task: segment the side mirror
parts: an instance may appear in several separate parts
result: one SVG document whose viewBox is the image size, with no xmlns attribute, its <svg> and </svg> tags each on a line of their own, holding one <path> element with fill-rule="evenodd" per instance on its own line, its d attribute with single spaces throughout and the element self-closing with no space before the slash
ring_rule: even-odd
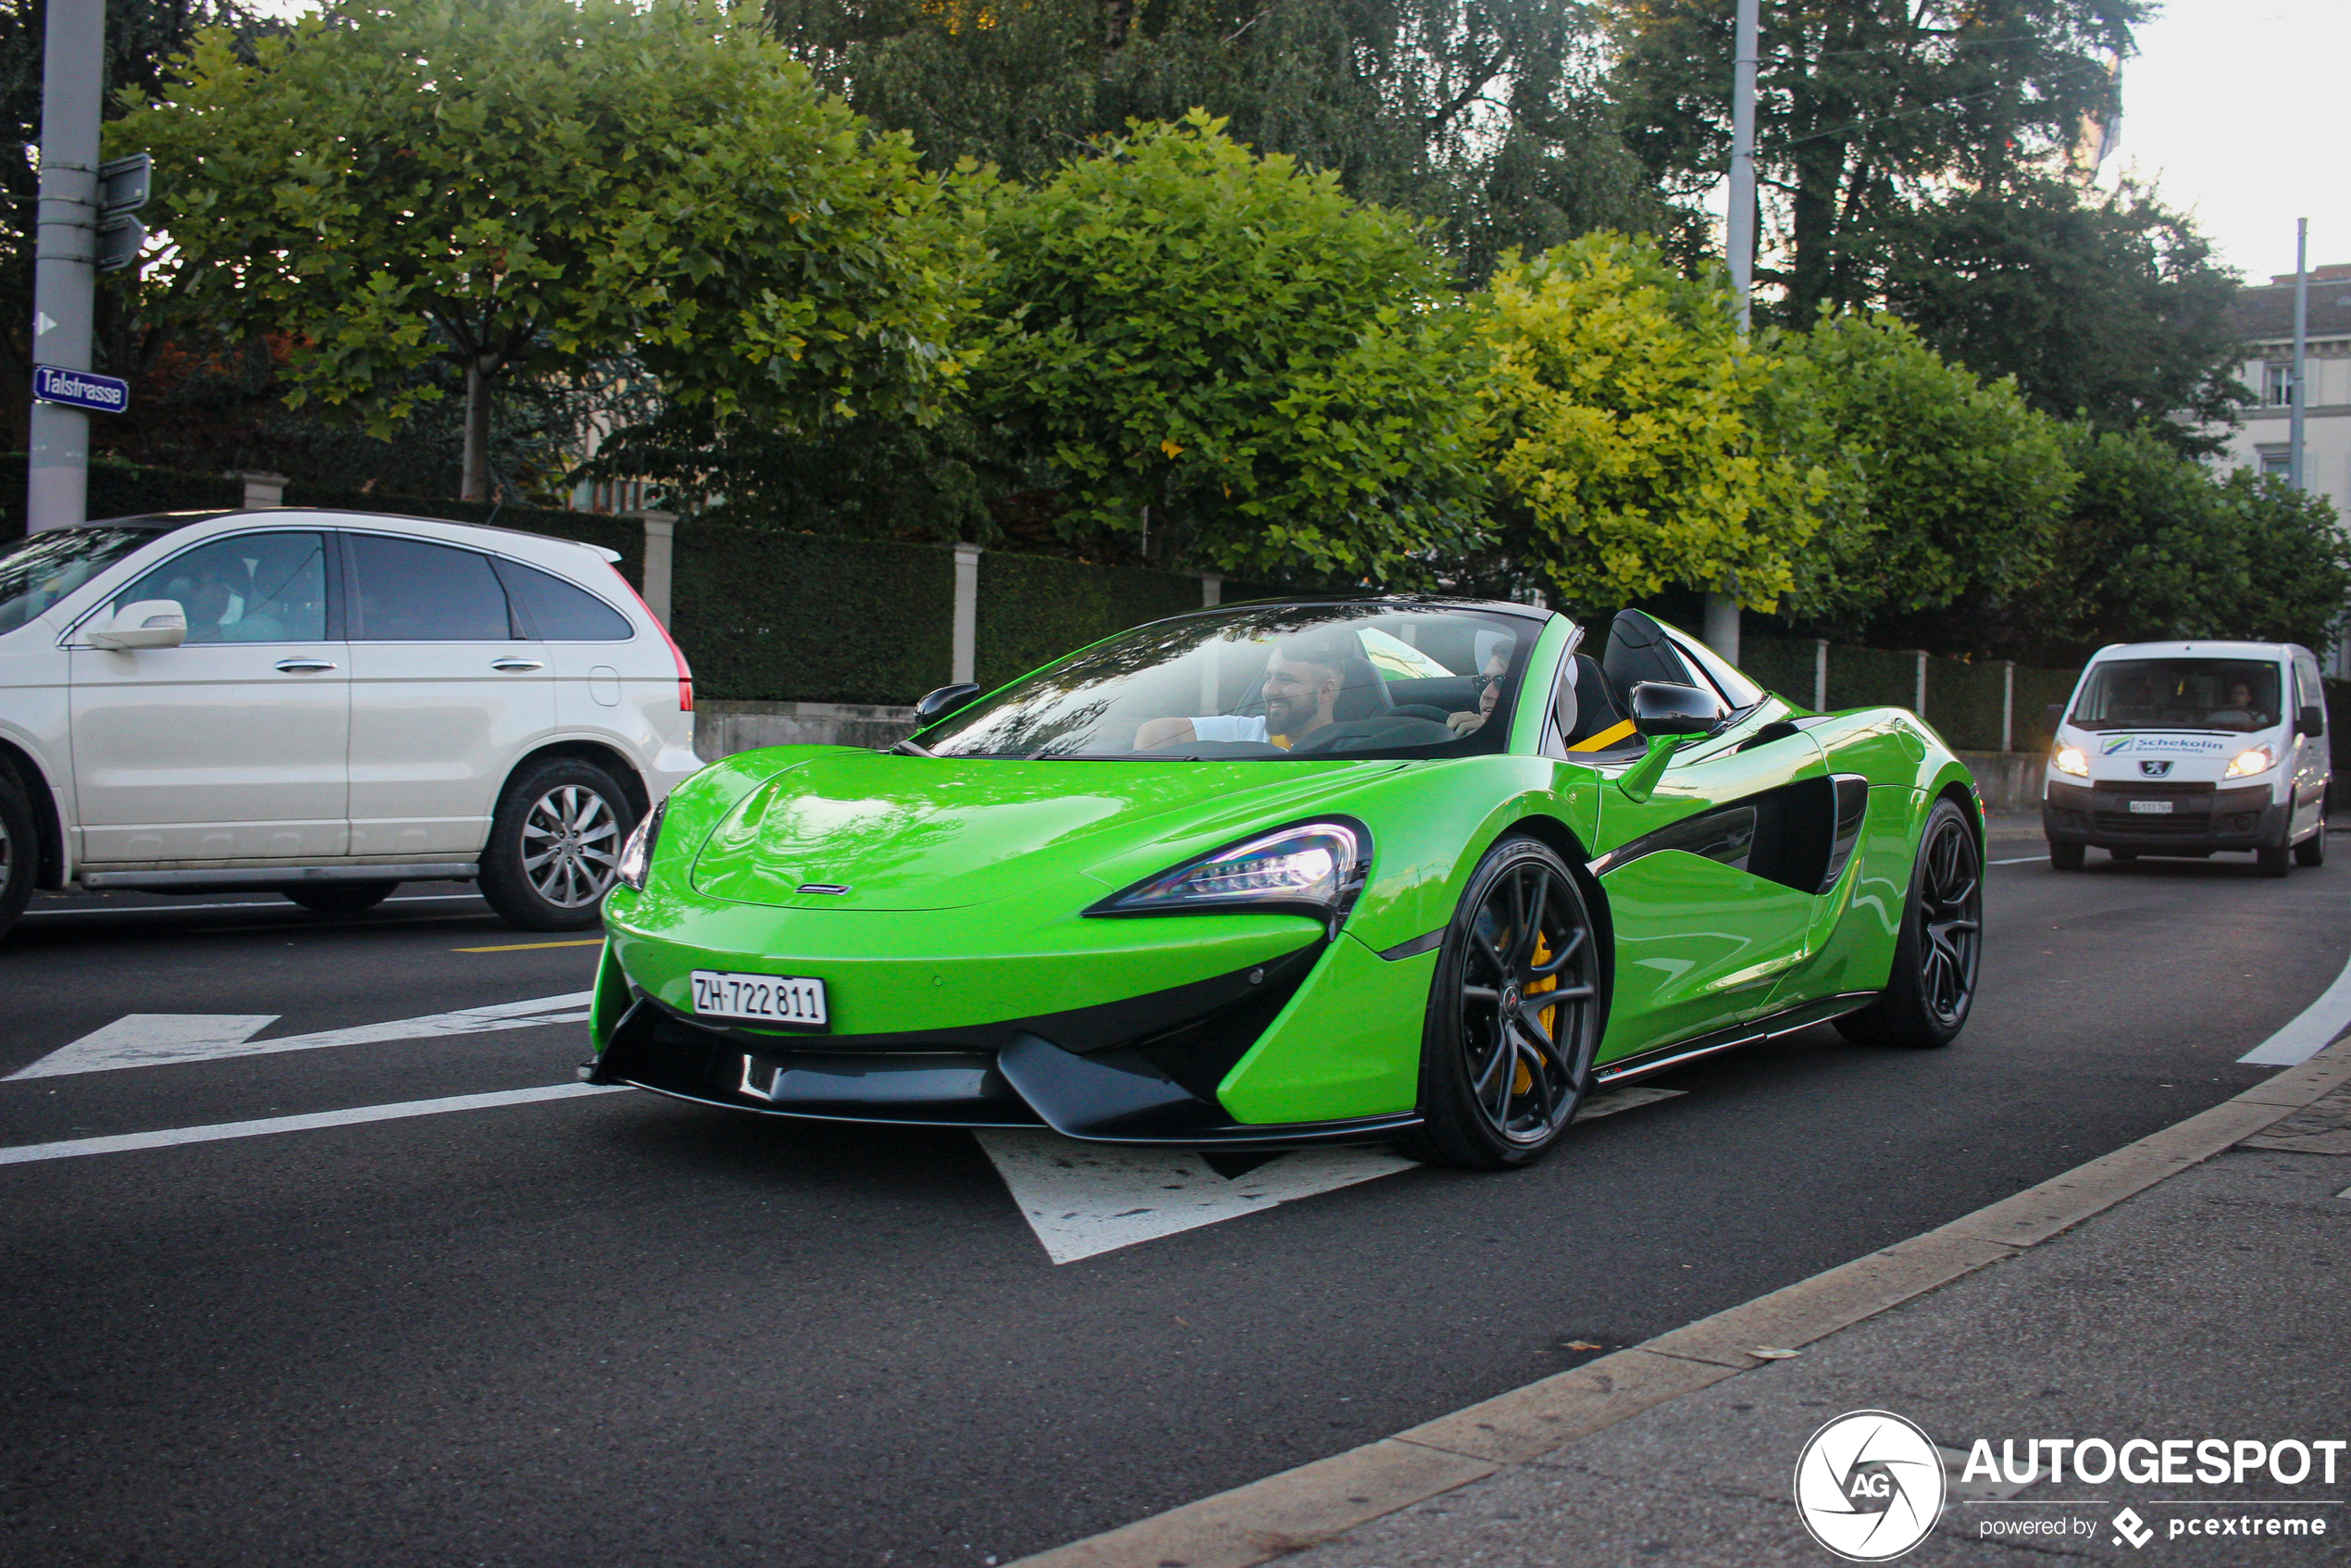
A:
<svg viewBox="0 0 2351 1568">
<path fill-rule="evenodd" d="M 185 615 L 180 603 L 171 600 L 149 600 L 131 603 L 89 631 L 88 640 L 94 648 L 122 651 L 179 646 L 184 641 L 187 628 Z"/>
<path fill-rule="evenodd" d="M 1633 686 L 1629 694 L 1632 719 L 1637 731 L 1648 737 L 1710 734 L 1719 728 L 1725 715 L 1720 699 L 1710 692 L 1691 686 L 1664 682 L 1640 682 Z"/>
<path fill-rule="evenodd" d="M 966 704 L 984 690 L 976 683 L 965 682 L 948 685 L 932 691 L 920 699 L 914 708 L 915 724 L 920 728 Z"/>
<path fill-rule="evenodd" d="M 2325 722 L 2323 709 L 2317 704 L 2304 706 L 2299 709 L 2296 719 L 2296 731 L 2298 735 L 2316 738 L 2325 735 Z"/>
</svg>

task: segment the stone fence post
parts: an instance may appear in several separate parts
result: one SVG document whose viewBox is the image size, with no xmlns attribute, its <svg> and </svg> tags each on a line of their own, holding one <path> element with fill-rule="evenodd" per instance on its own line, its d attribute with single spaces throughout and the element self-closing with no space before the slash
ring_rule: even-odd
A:
<svg viewBox="0 0 2351 1568">
<path fill-rule="evenodd" d="M 642 597 L 648 608 L 665 628 L 672 625 L 672 597 L 674 576 L 674 530 L 679 516 L 676 513 L 654 509 L 641 509 L 620 514 L 641 521 L 644 536 Z"/>
</svg>

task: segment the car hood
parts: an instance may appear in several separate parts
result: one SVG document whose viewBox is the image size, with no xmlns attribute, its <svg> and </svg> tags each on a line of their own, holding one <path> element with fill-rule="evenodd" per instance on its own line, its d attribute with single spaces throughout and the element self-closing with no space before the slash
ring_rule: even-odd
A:
<svg viewBox="0 0 2351 1568">
<path fill-rule="evenodd" d="M 1313 811 L 1321 801 L 1367 778 L 1406 765 L 1394 761 L 1153 762 L 969 760 L 843 751 L 826 754 L 773 777 L 745 795 L 699 849 L 690 876 L 699 893 L 728 901 L 809 909 L 897 911 L 955 908 L 988 902 L 1055 877 L 1072 877 L 1153 841 L 1182 840 L 1228 824 L 1234 835 Z M 802 892 L 811 884 L 846 888 L 837 894 Z"/>
</svg>

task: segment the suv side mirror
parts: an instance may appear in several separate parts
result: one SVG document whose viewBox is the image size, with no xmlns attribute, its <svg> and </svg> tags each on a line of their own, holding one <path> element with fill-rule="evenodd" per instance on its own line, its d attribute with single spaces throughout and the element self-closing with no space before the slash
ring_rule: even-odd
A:
<svg viewBox="0 0 2351 1568">
<path fill-rule="evenodd" d="M 88 641 L 96 648 L 119 651 L 179 646 L 185 641 L 187 627 L 182 604 L 173 600 L 149 600 L 131 603 L 88 632 Z"/>
<path fill-rule="evenodd" d="M 979 684 L 966 682 L 948 685 L 932 691 L 920 699 L 914 709 L 916 725 L 920 728 L 966 704 L 984 690 Z"/>
<path fill-rule="evenodd" d="M 2298 711 L 2296 720 L 2296 731 L 2298 735 L 2316 738 L 2325 735 L 2325 722 L 2323 709 L 2317 704 L 2302 706 Z"/>
<path fill-rule="evenodd" d="M 1710 692 L 1691 686 L 1666 682 L 1638 682 L 1632 687 L 1628 697 L 1635 728 L 1647 737 L 1710 734 L 1720 727 L 1724 715 L 1720 699 Z"/>
</svg>

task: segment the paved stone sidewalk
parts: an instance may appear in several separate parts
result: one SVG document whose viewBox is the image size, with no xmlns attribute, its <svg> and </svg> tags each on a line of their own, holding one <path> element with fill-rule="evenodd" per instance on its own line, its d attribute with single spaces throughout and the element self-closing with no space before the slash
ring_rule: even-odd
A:
<svg viewBox="0 0 2351 1568">
<path fill-rule="evenodd" d="M 2194 1167 L 2025 1252 L 1813 1343 L 1805 1352 L 1656 1407 L 1529 1462 L 1360 1526 L 1343 1537 L 1279 1559 L 1284 1568 L 1600 1568 L 1649 1563 L 1729 1568 L 1836 1562 L 1807 1535 L 1792 1502 L 1792 1474 L 1806 1438 L 1829 1419 L 1856 1409 L 1886 1409 L 1915 1421 L 1945 1450 L 1963 1452 L 1975 1438 L 2351 1438 L 2351 1091 L 2338 1091 L 2272 1132 Z M 1972 1488 L 1978 1500 L 1953 1500 L 1934 1535 L 1898 1561 L 1906 1564 L 2157 1563 L 2212 1565 L 2351 1563 L 2351 1451 L 2344 1453 L 2332 1486 L 2249 1479 L 2245 1486 L 2037 1485 Z M 2327 1520 L 2322 1537 L 2171 1537 L 2174 1522 L 2273 1516 Z M 2089 1535 L 1986 1537 L 2020 1521 L 2060 1520 Z M 2143 1548 L 2123 1542 L 2111 1522 L 2127 1505 L 2155 1530 Z"/>
</svg>

